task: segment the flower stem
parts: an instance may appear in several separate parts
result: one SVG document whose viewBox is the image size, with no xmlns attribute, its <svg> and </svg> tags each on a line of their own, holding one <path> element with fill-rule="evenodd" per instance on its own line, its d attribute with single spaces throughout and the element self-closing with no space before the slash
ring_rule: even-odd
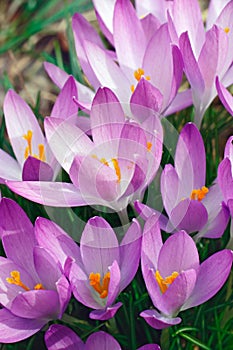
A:
<svg viewBox="0 0 233 350">
<path fill-rule="evenodd" d="M 124 226 L 128 224 L 129 224 L 129 220 L 127 211 L 127 207 L 123 209 L 117 213 L 120 219 L 122 226 Z"/>
</svg>

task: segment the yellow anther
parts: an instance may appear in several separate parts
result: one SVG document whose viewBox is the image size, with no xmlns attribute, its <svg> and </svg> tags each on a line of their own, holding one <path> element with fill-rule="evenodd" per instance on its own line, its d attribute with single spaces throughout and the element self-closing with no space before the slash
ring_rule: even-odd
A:
<svg viewBox="0 0 233 350">
<path fill-rule="evenodd" d="M 135 91 L 135 86 L 133 85 L 132 84 L 130 88 L 132 93 Z"/>
<path fill-rule="evenodd" d="M 152 147 L 152 143 L 148 141 L 147 144 L 147 150 L 150 151 L 151 151 Z"/>
<path fill-rule="evenodd" d="M 121 172 L 118 161 L 117 159 L 113 158 L 112 161 L 115 171 L 116 175 L 118 179 L 117 182 L 120 182 L 121 178 Z"/>
<path fill-rule="evenodd" d="M 92 273 L 94 272 L 90 273 L 89 278 L 90 284 L 97 293 L 99 294 L 100 298 L 104 299 L 105 298 L 108 296 L 108 291 L 110 280 L 110 272 L 107 272 L 104 276 L 101 284 L 101 277 L 99 273 Z"/>
<path fill-rule="evenodd" d="M 138 68 L 134 73 L 134 76 L 137 81 L 140 81 L 141 78 L 144 74 L 144 70 L 142 68 Z"/>
<path fill-rule="evenodd" d="M 39 283 L 34 286 L 34 290 L 44 290 L 44 288 L 42 284 L 40 283 Z"/>
<path fill-rule="evenodd" d="M 168 288 L 174 281 L 179 275 L 179 273 L 175 271 L 171 275 L 164 278 L 161 276 L 159 271 L 157 270 L 156 269 L 155 277 L 158 284 L 161 292 L 164 293 L 166 292 Z"/>
<path fill-rule="evenodd" d="M 225 27 L 224 30 L 227 34 L 230 32 L 230 28 L 229 27 Z"/>
<path fill-rule="evenodd" d="M 6 278 L 6 280 L 9 284 L 13 284 L 18 286 L 22 288 L 26 291 L 27 291 L 31 290 L 21 281 L 20 274 L 20 272 L 18 271 L 11 271 L 10 275 L 12 276 L 8 278 Z"/>
<path fill-rule="evenodd" d="M 105 165 L 109 166 L 109 165 L 106 159 L 105 158 L 101 158 L 100 161 L 102 163 Z"/>
<path fill-rule="evenodd" d="M 32 154 L 32 140 L 33 132 L 30 130 L 28 130 L 27 134 L 23 135 L 23 137 L 26 141 L 27 142 L 27 146 L 26 146 L 24 154 L 24 158 L 27 159 L 29 155 L 42 161 L 46 161 L 45 153 L 45 149 L 43 144 L 39 144 L 38 146 L 38 150 L 39 154 L 40 155 Z"/>
<path fill-rule="evenodd" d="M 150 76 L 146 76 L 146 78 L 145 76 L 146 80 L 150 81 L 149 80 L 151 79 Z"/>
<path fill-rule="evenodd" d="M 191 200 L 196 200 L 200 201 L 205 198 L 206 194 L 210 191 L 209 190 L 206 186 L 204 186 L 200 189 L 196 189 L 192 190 L 190 197 Z"/>
</svg>

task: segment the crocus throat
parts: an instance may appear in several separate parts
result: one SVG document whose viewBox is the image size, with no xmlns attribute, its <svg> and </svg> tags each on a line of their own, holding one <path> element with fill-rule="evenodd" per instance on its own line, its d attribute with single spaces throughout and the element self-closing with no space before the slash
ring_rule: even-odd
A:
<svg viewBox="0 0 233 350">
<path fill-rule="evenodd" d="M 27 159 L 29 155 L 42 161 L 46 161 L 44 145 L 43 144 L 39 144 L 38 147 L 38 155 L 34 154 L 32 154 L 32 142 L 33 132 L 30 130 L 28 130 L 27 134 L 23 135 L 23 139 L 25 139 L 27 143 L 24 154 L 24 158 Z"/>
<path fill-rule="evenodd" d="M 158 284 L 163 295 L 167 290 L 168 288 L 174 281 L 179 275 L 179 273 L 175 271 L 171 275 L 164 278 L 161 276 L 159 271 L 157 270 L 156 269 L 155 277 Z"/>
<path fill-rule="evenodd" d="M 18 286 L 22 288 L 26 291 L 27 291 L 31 290 L 21 281 L 20 274 L 20 272 L 15 270 L 10 272 L 11 277 L 6 278 L 6 280 L 9 284 L 13 284 Z M 40 290 L 44 289 L 43 285 L 39 283 L 34 286 L 34 290 Z"/>
<path fill-rule="evenodd" d="M 99 294 L 100 298 L 104 299 L 105 298 L 108 296 L 108 291 L 110 280 L 110 272 L 107 272 L 102 279 L 102 283 L 101 281 L 101 277 L 100 273 L 92 273 L 94 272 L 90 273 L 89 278 L 90 284 L 97 293 Z"/>
<path fill-rule="evenodd" d="M 206 187 L 204 186 L 200 189 L 196 189 L 192 190 L 190 197 L 191 200 L 196 200 L 200 201 L 205 198 L 205 197 L 209 191 L 210 190 Z"/>
<path fill-rule="evenodd" d="M 134 76 L 138 83 L 142 77 L 145 77 L 146 80 L 150 80 L 151 79 L 150 76 L 145 76 L 145 73 L 143 69 L 142 68 L 138 68 L 135 72 L 134 70 Z M 135 85 L 131 85 L 131 89 L 132 93 L 133 93 L 135 89 Z"/>
<path fill-rule="evenodd" d="M 104 158 L 99 159 L 95 154 L 91 156 L 93 157 L 92 158 L 96 159 L 102 163 L 107 166 L 110 166 L 110 162 L 112 162 L 113 167 L 115 171 L 117 178 L 117 182 L 120 182 L 121 180 L 121 171 L 118 160 L 116 158 L 112 158 L 111 161 L 108 161 Z"/>
</svg>

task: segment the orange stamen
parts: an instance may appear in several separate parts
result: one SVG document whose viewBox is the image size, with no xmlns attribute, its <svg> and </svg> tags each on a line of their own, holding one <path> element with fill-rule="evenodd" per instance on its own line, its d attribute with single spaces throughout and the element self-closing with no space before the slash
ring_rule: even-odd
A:
<svg viewBox="0 0 233 350">
<path fill-rule="evenodd" d="M 224 29 L 225 33 L 229 34 L 228 33 L 230 32 L 230 28 L 229 27 L 225 27 Z"/>
<path fill-rule="evenodd" d="M 21 281 L 20 272 L 15 270 L 10 272 L 11 277 L 6 278 L 6 280 L 9 284 L 13 284 L 18 286 L 22 288 L 26 291 L 30 291 L 30 288 L 29 288 Z M 44 289 L 43 285 L 41 283 L 34 285 L 34 290 L 39 290 Z"/>
<path fill-rule="evenodd" d="M 42 161 L 46 161 L 45 153 L 45 149 L 43 144 L 39 144 L 38 147 L 39 155 L 33 154 L 32 153 L 32 140 L 33 132 L 30 130 L 28 130 L 27 134 L 23 135 L 23 137 L 26 141 L 27 142 L 27 146 L 26 146 L 24 154 L 24 158 L 27 159 L 29 155 Z"/>
<path fill-rule="evenodd" d="M 210 191 L 209 190 L 206 186 L 204 186 L 200 189 L 196 189 L 192 190 L 190 197 L 191 200 L 196 200 L 200 201 L 205 198 L 206 194 Z"/>
<path fill-rule="evenodd" d="M 161 276 L 159 271 L 157 270 L 156 269 L 155 277 L 158 284 L 162 293 L 162 294 L 166 292 L 168 288 L 174 281 L 179 275 L 179 273 L 177 272 L 173 272 L 169 277 L 168 275 L 165 279 Z"/>
<path fill-rule="evenodd" d="M 121 178 L 121 172 L 118 161 L 117 159 L 113 158 L 112 161 L 115 171 L 116 175 L 118 178 L 117 182 L 120 182 Z"/>
<path fill-rule="evenodd" d="M 148 141 L 147 144 L 147 150 L 150 151 L 151 151 L 152 147 L 152 143 Z"/>
<path fill-rule="evenodd" d="M 110 272 L 107 272 L 104 276 L 102 280 L 102 284 L 100 281 L 101 281 L 101 277 L 99 273 L 95 273 L 91 272 L 89 276 L 90 284 L 93 288 L 100 296 L 100 298 L 104 299 L 105 298 L 108 296 L 108 291 L 110 280 Z"/>
</svg>

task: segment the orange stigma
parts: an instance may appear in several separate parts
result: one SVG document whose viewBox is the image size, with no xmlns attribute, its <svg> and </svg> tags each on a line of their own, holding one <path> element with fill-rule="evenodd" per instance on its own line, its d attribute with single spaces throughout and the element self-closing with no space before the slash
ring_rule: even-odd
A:
<svg viewBox="0 0 233 350">
<path fill-rule="evenodd" d="M 118 161 L 117 159 L 113 158 L 112 161 L 115 171 L 116 175 L 118 179 L 117 182 L 120 182 L 121 178 L 121 172 Z"/>
<path fill-rule="evenodd" d="M 224 29 L 225 33 L 229 34 L 228 33 L 230 32 L 230 28 L 229 27 L 225 27 Z"/>
<path fill-rule="evenodd" d="M 150 151 L 151 151 L 152 147 L 152 143 L 148 141 L 147 144 L 147 150 Z"/>
<path fill-rule="evenodd" d="M 104 299 L 105 298 L 108 296 L 108 291 L 110 280 L 110 272 L 107 272 L 102 279 L 102 284 L 101 281 L 101 277 L 99 273 L 95 273 L 91 272 L 89 276 L 90 284 L 97 293 L 99 294 L 100 298 Z"/>
<path fill-rule="evenodd" d="M 162 294 L 166 292 L 168 288 L 174 281 L 179 275 L 179 273 L 178 272 L 174 272 L 169 276 L 168 276 L 165 278 L 163 278 L 158 270 L 156 270 L 155 277 L 158 284 L 161 292 L 162 292 Z"/>
<path fill-rule="evenodd" d="M 204 186 L 200 189 L 196 189 L 192 190 L 190 197 L 191 200 L 196 200 L 200 201 L 205 198 L 205 197 L 209 191 L 209 189 L 205 186 Z"/>
<path fill-rule="evenodd" d="M 30 156 L 34 156 L 33 157 L 38 159 L 42 161 L 46 161 L 44 145 L 43 144 L 39 144 L 38 147 L 38 155 L 32 153 L 32 142 L 33 132 L 30 130 L 28 130 L 27 134 L 23 135 L 23 139 L 25 139 L 27 143 L 24 154 L 24 158 L 27 159 L 29 155 Z"/>
<path fill-rule="evenodd" d="M 26 291 L 27 291 L 31 290 L 21 281 L 20 272 L 15 270 L 13 271 L 11 271 L 10 275 L 11 277 L 6 278 L 6 280 L 9 284 L 13 284 L 18 286 L 22 288 Z M 38 284 L 34 286 L 34 290 L 44 289 L 44 288 L 42 284 Z"/>
</svg>

